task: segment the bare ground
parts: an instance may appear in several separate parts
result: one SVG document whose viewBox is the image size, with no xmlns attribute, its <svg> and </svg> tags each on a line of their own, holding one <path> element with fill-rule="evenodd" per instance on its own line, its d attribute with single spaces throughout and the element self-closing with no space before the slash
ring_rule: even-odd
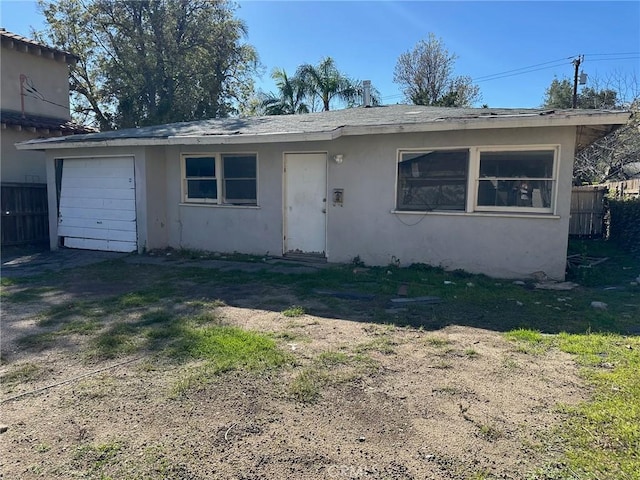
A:
<svg viewBox="0 0 640 480">
<path fill-rule="evenodd" d="M 176 364 L 150 354 L 136 354 L 111 360 L 89 361 L 82 355 L 88 339 L 82 335 L 65 336 L 52 349 L 21 349 L 15 341 L 26 332 L 34 332 L 38 311 L 78 296 L 84 300 L 110 293 L 79 276 L 73 289 L 41 296 L 40 302 L 3 303 L 2 377 L 27 367 L 37 372 L 25 381 L 2 386 L 0 422 L 9 428 L 0 435 L 0 466 L 5 479 L 75 478 L 150 479 L 478 479 L 482 478 L 521 479 L 559 454 L 544 439 L 563 420 L 559 405 L 574 404 L 588 395 L 570 356 L 553 350 L 537 356 L 525 353 L 499 333 L 471 327 L 451 326 L 435 331 L 308 315 L 291 318 L 262 307 L 267 295 L 284 303 L 308 306 L 287 291 L 238 286 L 233 306 L 217 306 L 216 313 L 227 324 L 268 333 L 296 359 L 292 366 L 259 374 L 240 371 L 227 372 L 176 396 L 174 385 L 198 368 L 196 363 Z M 305 371 L 319 374 L 320 395 L 312 401 L 302 401 L 292 393 L 292 383 Z M 318 359 L 328 352 L 342 352 L 350 361 L 321 365 Z M 366 302 L 352 302 L 355 310 L 366 311 Z M 219 292 L 207 292 L 214 298 L 222 297 Z"/>
</svg>

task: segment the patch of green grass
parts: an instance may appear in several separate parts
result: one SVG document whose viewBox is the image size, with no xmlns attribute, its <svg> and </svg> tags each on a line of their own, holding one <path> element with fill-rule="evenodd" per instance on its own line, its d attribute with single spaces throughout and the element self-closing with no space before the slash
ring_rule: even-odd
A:
<svg viewBox="0 0 640 480">
<path fill-rule="evenodd" d="M 51 445 L 44 443 L 40 443 L 35 446 L 35 448 L 36 452 L 41 453 L 45 453 L 51 450 Z"/>
<path fill-rule="evenodd" d="M 113 376 L 107 373 L 105 373 L 94 377 L 90 377 L 78 383 L 74 388 L 74 394 L 84 400 L 92 399 L 93 400 L 113 396 L 116 389 L 116 382 Z"/>
<path fill-rule="evenodd" d="M 326 375 L 316 369 L 305 369 L 297 375 L 290 384 L 288 390 L 291 397 L 300 402 L 307 403 L 315 403 L 320 397 L 322 387 L 326 384 Z"/>
<path fill-rule="evenodd" d="M 16 342 L 21 348 L 28 349 L 43 350 L 48 348 L 55 343 L 59 336 L 54 333 L 50 332 L 41 332 L 43 333 L 38 333 L 26 335 L 21 337 L 17 338 Z"/>
<path fill-rule="evenodd" d="M 102 327 L 97 320 L 89 318 L 91 319 L 83 319 L 73 320 L 65 324 L 59 331 L 59 333 L 64 334 L 83 334 L 85 335 L 90 334 L 100 329 Z"/>
<path fill-rule="evenodd" d="M 376 351 L 386 355 L 390 355 L 395 354 L 395 348 L 397 345 L 397 343 L 387 336 L 381 336 L 370 341 L 356 346 L 353 350 L 357 353 L 364 353 L 372 351 Z"/>
<path fill-rule="evenodd" d="M 265 335 L 234 327 L 213 325 L 199 328 L 186 328 L 179 346 L 179 350 L 174 350 L 178 355 L 186 354 L 195 359 L 207 360 L 215 365 L 217 371 L 224 371 L 240 367 L 251 370 L 256 370 L 284 365 L 288 360 L 288 356 L 279 350 L 273 340 Z"/>
<path fill-rule="evenodd" d="M 449 340 L 441 337 L 435 336 L 427 336 L 424 341 L 425 345 L 432 346 L 438 348 L 446 346 L 450 344 L 452 342 Z"/>
<path fill-rule="evenodd" d="M 172 393 L 173 397 L 182 395 L 191 390 L 205 385 L 218 375 L 231 370 L 262 371 L 281 367 L 292 361 L 290 355 L 279 349 L 273 339 L 266 335 L 234 327 L 219 325 L 210 325 L 200 326 L 187 321 L 176 331 L 179 336 L 169 350 L 173 357 L 201 361 L 200 365 L 191 369 L 173 386 Z"/>
<path fill-rule="evenodd" d="M 88 470 L 89 478 L 98 478 L 102 480 L 110 480 L 111 477 L 104 476 L 104 468 L 112 462 L 123 447 L 122 443 L 114 442 L 95 444 L 88 444 L 77 447 L 74 453 L 74 462 L 81 465 Z"/>
<path fill-rule="evenodd" d="M 174 289 L 171 285 L 162 283 L 150 288 L 134 292 L 127 293 L 120 296 L 117 300 L 117 306 L 122 309 L 127 309 L 139 307 L 143 307 L 153 305 L 173 295 Z"/>
<path fill-rule="evenodd" d="M 339 365 L 343 365 L 348 364 L 351 360 L 350 356 L 344 352 L 332 351 L 334 350 L 322 352 L 317 358 L 317 362 L 322 365 L 328 367 Z"/>
<path fill-rule="evenodd" d="M 479 353 L 474 349 L 470 348 L 469 349 L 465 349 L 464 354 L 466 357 L 471 358 L 475 358 L 479 357 Z"/>
<path fill-rule="evenodd" d="M 91 339 L 88 354 L 92 358 L 109 359 L 133 353 L 136 349 L 138 342 L 135 334 L 136 330 L 134 326 L 128 323 L 122 322 L 118 322 L 103 331 L 95 337 Z"/>
<path fill-rule="evenodd" d="M 3 301 L 14 303 L 27 303 L 34 302 L 40 300 L 42 296 L 55 290 L 53 287 L 43 287 L 35 287 L 27 288 L 11 293 L 5 292 L 2 296 Z"/>
<path fill-rule="evenodd" d="M 21 383 L 30 382 L 35 380 L 42 376 L 43 372 L 43 367 L 32 362 L 25 363 L 13 366 L 10 370 L 0 377 L 0 383 L 4 387 L 9 387 Z"/>
<path fill-rule="evenodd" d="M 575 355 L 583 370 L 586 379 L 590 382 L 594 389 L 593 398 L 575 407 L 566 408 L 565 412 L 569 414 L 569 418 L 557 432 L 557 440 L 561 441 L 566 454 L 557 478 L 576 478 L 608 480 L 627 479 L 640 480 L 640 374 L 640 338 L 609 334 L 588 333 L 584 335 L 570 334 L 561 334 L 550 338 L 551 344 L 563 351 Z M 548 478 L 541 476 L 535 476 L 531 478 Z"/>
<path fill-rule="evenodd" d="M 374 374 L 379 368 L 378 362 L 366 355 L 349 353 L 341 351 L 330 350 L 321 353 L 312 360 L 311 364 L 300 371 L 288 385 L 288 393 L 290 397 L 297 401 L 305 403 L 316 403 L 321 397 L 321 393 L 324 388 L 344 384 L 351 384 L 357 379 Z"/>
<path fill-rule="evenodd" d="M 50 307 L 45 313 L 41 314 L 37 322 L 38 326 L 45 327 L 54 326 L 67 321 L 73 317 L 78 317 L 99 318 L 107 313 L 98 302 L 79 301 L 72 301 Z"/>
<path fill-rule="evenodd" d="M 502 361 L 502 366 L 507 370 L 516 370 L 521 368 L 517 361 L 514 359 L 509 357 L 505 357 Z"/>
<path fill-rule="evenodd" d="M 17 280 L 13 278 L 4 277 L 0 277 L 0 286 L 5 287 L 13 286 L 18 284 Z"/>
<path fill-rule="evenodd" d="M 304 308 L 300 306 L 295 305 L 286 309 L 281 312 L 285 317 L 298 317 L 303 316 L 306 312 Z"/>
<path fill-rule="evenodd" d="M 532 355 L 541 355 L 547 352 L 552 347 L 552 337 L 548 335 L 543 335 L 540 331 L 525 329 L 518 329 L 505 333 L 505 337 L 515 343 L 517 352 Z"/>
</svg>

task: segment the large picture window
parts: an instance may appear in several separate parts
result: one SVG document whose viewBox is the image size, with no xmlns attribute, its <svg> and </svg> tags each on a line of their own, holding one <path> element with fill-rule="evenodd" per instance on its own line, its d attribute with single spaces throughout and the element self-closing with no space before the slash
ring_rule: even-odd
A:
<svg viewBox="0 0 640 480">
<path fill-rule="evenodd" d="M 208 154 L 204 155 L 183 155 L 183 201 L 189 203 L 209 203 L 223 205 L 257 205 L 257 158 L 255 154 L 223 154 L 219 155 Z"/>
<path fill-rule="evenodd" d="M 554 185 L 555 150 L 539 150 L 521 151 L 512 150 L 508 151 L 480 151 L 479 160 L 476 210 L 509 210 L 540 212 L 550 212 L 552 208 L 552 201 Z"/>
<path fill-rule="evenodd" d="M 438 150 L 424 149 L 401 149 L 398 154 L 396 193 L 396 212 L 417 212 L 506 213 L 554 214 L 555 208 L 556 185 L 560 149 L 557 145 L 544 146 L 482 147 L 454 148 Z"/>
<path fill-rule="evenodd" d="M 467 176 L 469 165 L 469 150 L 464 150 L 445 150 L 401 151 L 399 155 L 397 182 L 397 210 L 404 211 L 466 210 Z"/>
</svg>

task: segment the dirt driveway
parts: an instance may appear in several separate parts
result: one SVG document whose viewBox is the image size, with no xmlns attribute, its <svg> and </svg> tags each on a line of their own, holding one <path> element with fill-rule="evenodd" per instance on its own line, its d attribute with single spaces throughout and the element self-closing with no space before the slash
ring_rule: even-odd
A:
<svg viewBox="0 0 640 480">
<path fill-rule="evenodd" d="M 560 454 L 545 439 L 563 418 L 561 405 L 574 404 L 587 395 L 571 357 L 556 351 L 534 354 L 494 331 L 453 325 L 440 329 L 404 327 L 379 316 L 379 304 L 365 296 L 344 299 L 301 294 L 300 283 L 309 281 L 307 266 L 300 270 L 275 262 L 257 274 L 211 264 L 205 269 L 183 262 L 157 261 L 149 257 L 118 257 L 58 270 L 23 281 L 2 283 L 2 382 L 0 466 L 6 479 L 291 479 L 522 479 Z M 177 335 L 196 318 L 199 329 L 219 327 L 245 329 L 273 342 L 287 360 L 275 367 L 208 369 L 203 358 L 172 356 L 173 340 L 158 334 L 169 330 Z M 152 347 L 149 339 L 166 341 Z"/>
</svg>

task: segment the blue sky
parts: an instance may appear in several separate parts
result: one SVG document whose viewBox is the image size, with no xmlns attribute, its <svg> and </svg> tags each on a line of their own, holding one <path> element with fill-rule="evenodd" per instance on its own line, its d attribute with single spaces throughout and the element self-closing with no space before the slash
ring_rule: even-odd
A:
<svg viewBox="0 0 640 480">
<path fill-rule="evenodd" d="M 404 101 L 399 86 L 393 82 L 393 73 L 398 57 L 432 32 L 443 40 L 450 52 L 458 56 L 455 66 L 456 74 L 472 76 L 481 90 L 482 102 L 492 107 L 538 107 L 542 103 L 545 90 L 554 78 L 573 78 L 572 60 L 579 54 L 585 55 L 582 68 L 591 80 L 598 79 L 601 83 L 612 77 L 640 77 L 640 2 L 634 1 L 539 1 L 535 2 L 513 1 L 449 1 L 445 2 L 425 1 L 254 1 L 240 1 L 236 13 L 248 26 L 248 42 L 257 49 L 266 71 L 256 86 L 266 91 L 276 90 L 268 74 L 276 66 L 292 74 L 301 63 L 316 63 L 325 56 L 333 56 L 340 70 L 354 78 L 371 80 L 382 96 L 383 103 L 396 103 Z M 29 36 L 31 28 L 40 29 L 44 24 L 34 2 L 23 0 L 1 0 L 1 25 L 8 30 Z"/>
</svg>

